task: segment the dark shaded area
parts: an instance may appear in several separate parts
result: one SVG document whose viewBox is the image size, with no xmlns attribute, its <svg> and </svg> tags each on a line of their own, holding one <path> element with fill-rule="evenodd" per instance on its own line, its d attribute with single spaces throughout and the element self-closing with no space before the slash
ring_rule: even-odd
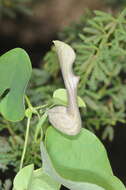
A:
<svg viewBox="0 0 126 190">
<path fill-rule="evenodd" d="M 10 169 L 6 170 L 6 172 L 0 172 L 0 179 L 4 182 L 5 179 L 10 179 L 8 178 L 13 179 L 15 176 L 14 168 L 11 166 L 7 167 Z"/>
<path fill-rule="evenodd" d="M 126 169 L 125 165 L 126 153 L 125 144 L 126 146 L 126 126 L 123 124 L 119 123 L 115 126 L 113 126 L 114 128 L 114 138 L 112 142 L 108 142 L 110 141 L 107 139 L 104 141 L 102 141 L 107 151 L 109 160 L 113 171 L 114 175 L 120 178 L 126 186 Z M 100 130 L 96 132 L 96 134 L 99 138 L 101 137 L 102 127 Z"/>
<path fill-rule="evenodd" d="M 63 186 L 62 185 L 60 190 L 69 190 L 69 189 Z"/>
<path fill-rule="evenodd" d="M 109 158 L 114 174 L 120 178 L 124 183 L 126 186 L 126 169 L 125 165 L 126 155 L 126 151 L 125 147 L 126 143 L 126 126 L 118 124 L 119 125 L 115 126 L 115 135 L 114 140 L 110 143 L 106 141 L 105 144 L 104 142 L 106 148 L 107 148 Z"/>
<path fill-rule="evenodd" d="M 29 47 L 28 45 L 25 45 L 19 42 L 15 37 L 11 36 L 0 36 L 0 55 L 1 55 L 10 50 L 14 48 L 20 47 L 21 48 L 25 49 L 25 50 L 29 55 L 31 59 L 32 65 L 34 67 L 38 67 L 40 63 L 42 60 L 42 58 L 45 54 L 50 48 L 52 44 L 52 40 L 57 39 L 57 36 L 56 35 L 51 38 L 53 39 L 49 39 L 48 42 L 38 43 L 33 44 Z"/>
<path fill-rule="evenodd" d="M 5 171 L 7 172 L 4 172 L 0 171 L 0 178 L 2 181 L 4 183 L 6 179 L 12 179 L 13 180 L 15 176 L 14 168 L 12 166 L 10 167 L 9 165 L 8 170 Z M 12 189 L 12 183 L 10 188 Z M 2 190 L 1 187 L 0 190 Z"/>
<path fill-rule="evenodd" d="M 4 98 L 5 98 L 8 93 L 10 92 L 10 91 L 9 87 L 8 89 L 6 89 L 0 97 L 0 101 Z"/>
</svg>

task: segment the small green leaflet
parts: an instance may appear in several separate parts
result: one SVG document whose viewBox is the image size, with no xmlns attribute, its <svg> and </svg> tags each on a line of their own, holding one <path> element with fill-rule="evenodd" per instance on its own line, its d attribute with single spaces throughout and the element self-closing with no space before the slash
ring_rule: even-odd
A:
<svg viewBox="0 0 126 190">
<path fill-rule="evenodd" d="M 11 50 L 0 57 L 0 112 L 5 118 L 6 119 L 10 121 L 14 121 L 15 122 L 23 119 L 25 112 L 24 100 L 25 90 L 26 88 L 31 75 L 32 71 L 31 63 L 29 57 L 26 52 L 22 49 L 18 48 Z"/>
<path fill-rule="evenodd" d="M 53 94 L 53 98 L 56 104 L 68 105 L 67 104 L 68 102 L 67 97 L 67 93 L 66 89 L 58 89 L 56 90 L 55 90 Z M 81 107 L 86 107 L 85 102 L 82 100 L 83 99 L 78 96 L 77 98 L 78 102 L 78 106 Z"/>
</svg>

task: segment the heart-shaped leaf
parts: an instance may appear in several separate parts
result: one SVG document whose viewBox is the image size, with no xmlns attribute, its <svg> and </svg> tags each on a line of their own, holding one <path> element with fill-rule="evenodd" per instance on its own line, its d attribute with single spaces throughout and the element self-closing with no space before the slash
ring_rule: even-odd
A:
<svg viewBox="0 0 126 190">
<path fill-rule="evenodd" d="M 31 65 L 31 63 L 29 57 L 26 52 L 22 49 L 18 48 L 11 50 L 0 57 L 0 112 L 5 118 L 6 119 L 12 121 L 18 121 L 22 119 L 23 119 L 25 110 L 24 103 L 24 96 L 25 90 L 31 75 L 32 70 Z"/>
<path fill-rule="evenodd" d="M 47 129 L 45 145 L 46 144 L 47 151 L 54 167 L 59 174 L 61 176 L 66 179 L 73 180 L 71 181 L 81 182 L 92 183 L 97 185 L 107 190 L 125 190 L 125 188 L 123 184 L 114 176 L 108 159 L 106 151 L 104 147 L 97 137 L 92 133 L 86 129 L 82 129 L 80 133 L 76 136 L 72 137 L 73 136 L 67 136 L 59 132 L 55 129 L 51 127 Z"/>
<path fill-rule="evenodd" d="M 61 88 L 63 89 L 58 89 L 54 91 L 53 96 L 53 97 L 55 101 L 55 103 L 63 105 L 67 105 L 68 103 L 67 97 L 67 93 L 66 89 L 65 89 Z M 85 103 L 82 99 L 82 98 L 78 96 L 77 99 L 79 108 L 80 107 L 86 107 Z"/>
</svg>

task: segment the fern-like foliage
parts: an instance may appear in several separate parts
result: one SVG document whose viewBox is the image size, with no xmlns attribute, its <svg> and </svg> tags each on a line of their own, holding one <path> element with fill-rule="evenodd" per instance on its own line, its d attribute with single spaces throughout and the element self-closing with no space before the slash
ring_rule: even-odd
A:
<svg viewBox="0 0 126 190">
<path fill-rule="evenodd" d="M 113 130 L 112 126 L 116 126 L 117 122 L 126 123 L 125 116 L 126 107 L 125 109 L 126 97 L 126 82 L 125 78 L 126 74 L 126 16 L 126 9 L 116 16 L 112 16 L 111 14 L 99 11 L 95 11 L 93 15 L 89 14 L 82 19 L 81 20 L 80 24 L 74 25 L 70 27 L 65 29 L 62 33 L 59 34 L 59 39 L 65 41 L 71 45 L 75 50 L 77 54 L 77 57 L 75 65 L 75 72 L 80 76 L 79 93 L 84 99 L 87 105 L 87 110 L 84 114 L 84 125 L 88 128 L 94 129 L 98 129 L 105 126 L 105 130 L 103 134 L 103 138 L 108 136 L 111 141 L 113 137 Z M 55 77 L 56 73 L 58 73 L 59 68 L 54 53 L 53 48 L 52 51 L 48 52 L 44 60 L 46 60 L 45 68 Z"/>
</svg>

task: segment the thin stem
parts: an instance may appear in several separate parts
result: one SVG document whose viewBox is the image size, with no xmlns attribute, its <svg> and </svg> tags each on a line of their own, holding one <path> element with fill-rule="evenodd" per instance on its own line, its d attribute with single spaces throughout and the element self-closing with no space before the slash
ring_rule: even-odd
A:
<svg viewBox="0 0 126 190">
<path fill-rule="evenodd" d="M 46 111 L 44 114 L 39 120 L 38 124 L 37 124 L 35 133 L 34 137 L 34 141 L 37 142 L 37 138 L 42 126 L 46 120 L 47 116 L 47 115 Z M 42 134 L 42 136 L 43 136 L 43 135 Z"/>
<path fill-rule="evenodd" d="M 33 108 L 37 109 L 35 110 L 40 109 L 44 108 L 48 106 L 48 104 L 44 104 L 46 105 L 41 105 Z"/>
<path fill-rule="evenodd" d="M 25 95 L 25 97 L 28 107 L 31 108 L 33 107 L 31 103 L 29 98 L 27 98 L 29 97 Z"/>
<path fill-rule="evenodd" d="M 30 108 L 32 112 L 38 116 L 39 119 L 40 117 L 40 116 L 36 108 L 33 107 L 31 103 L 29 98 L 27 98 L 29 97 L 25 95 L 26 103 L 27 101 L 28 108 Z"/>
<path fill-rule="evenodd" d="M 27 125 L 26 132 L 24 145 L 21 159 L 20 166 L 20 171 L 22 169 L 24 160 L 27 147 L 28 141 L 29 132 L 30 124 L 31 117 L 28 117 L 27 121 Z"/>
</svg>

